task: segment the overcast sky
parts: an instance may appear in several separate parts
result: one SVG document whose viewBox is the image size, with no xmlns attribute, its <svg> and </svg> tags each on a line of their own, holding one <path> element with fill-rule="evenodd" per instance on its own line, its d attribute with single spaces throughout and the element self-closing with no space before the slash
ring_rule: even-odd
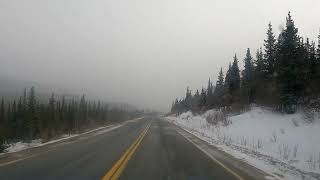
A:
<svg viewBox="0 0 320 180">
<path fill-rule="evenodd" d="M 205 86 L 209 77 L 215 80 L 220 67 L 226 68 L 236 52 L 239 56 L 241 63 L 247 47 L 254 51 L 262 45 L 268 22 L 272 22 L 276 35 L 284 24 L 286 15 L 290 10 L 301 35 L 316 40 L 320 25 L 320 0 L 314 0 L 142 0 L 0 0 L 0 75 L 12 77 L 22 80 L 30 80 L 42 83 L 58 85 L 65 88 L 72 88 L 113 101 L 127 102 L 142 107 L 147 107 L 165 111 L 169 109 L 172 101 L 175 97 L 184 95 L 186 86 L 190 86 L 192 90 Z"/>
</svg>

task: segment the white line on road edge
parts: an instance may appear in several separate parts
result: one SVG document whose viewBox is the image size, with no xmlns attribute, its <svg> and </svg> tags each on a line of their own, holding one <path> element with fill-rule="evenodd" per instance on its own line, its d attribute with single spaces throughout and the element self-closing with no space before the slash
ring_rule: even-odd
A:
<svg viewBox="0 0 320 180">
<path fill-rule="evenodd" d="M 177 131 L 181 136 L 182 136 L 188 141 L 196 147 L 206 155 L 212 159 L 212 160 L 223 168 L 238 179 L 239 180 L 246 180 L 243 178 L 235 172 L 233 171 L 221 162 L 218 160 L 212 155 L 206 151 L 202 148 L 187 137 L 183 134 L 181 132 Z"/>
</svg>

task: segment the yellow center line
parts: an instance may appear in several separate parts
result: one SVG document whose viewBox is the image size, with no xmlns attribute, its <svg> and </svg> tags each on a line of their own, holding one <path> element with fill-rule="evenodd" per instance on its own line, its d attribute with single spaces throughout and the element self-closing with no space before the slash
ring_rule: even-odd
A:
<svg viewBox="0 0 320 180">
<path fill-rule="evenodd" d="M 115 180 L 119 178 L 120 176 L 120 175 L 126 166 L 128 162 L 131 158 L 139 146 L 143 139 L 147 133 L 151 125 L 151 123 L 149 123 L 139 136 L 134 142 L 126 151 L 121 157 L 114 165 L 106 174 L 102 179 L 103 180 Z"/>
</svg>

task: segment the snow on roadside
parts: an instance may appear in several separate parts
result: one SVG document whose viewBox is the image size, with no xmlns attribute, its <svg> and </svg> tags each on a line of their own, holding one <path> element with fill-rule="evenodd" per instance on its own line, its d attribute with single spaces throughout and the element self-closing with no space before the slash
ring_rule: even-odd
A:
<svg viewBox="0 0 320 180">
<path fill-rule="evenodd" d="M 64 135 L 57 139 L 43 143 L 42 144 L 42 139 L 39 139 L 33 140 L 29 143 L 24 142 L 20 141 L 15 143 L 9 144 L 7 148 L 5 149 L 5 153 L 1 153 L 1 154 L 10 153 L 16 152 L 31 148 L 38 147 L 54 143 L 65 140 L 70 139 L 70 138 L 78 136 L 80 134 L 74 134 L 70 135 Z"/>
<path fill-rule="evenodd" d="M 228 117 L 228 120 L 232 123 L 227 126 L 221 124 L 215 125 L 209 124 L 206 119 L 217 112 L 211 109 L 202 115 L 194 115 L 190 112 L 184 113 L 177 117 L 170 116 L 165 119 L 181 127 L 202 139 L 218 147 L 224 151 L 238 158 L 242 159 L 255 166 L 271 174 L 284 175 L 283 179 L 300 179 L 308 177 L 312 177 L 320 178 L 320 123 L 318 118 L 314 123 L 308 123 L 305 119 L 303 113 L 299 113 L 288 115 L 277 113 L 258 107 L 252 107 L 251 110 L 242 114 Z M 289 171 L 292 173 L 283 173 Z"/>
<path fill-rule="evenodd" d="M 43 146 L 51 144 L 65 140 L 82 135 L 83 135 L 95 132 L 93 135 L 97 135 L 105 133 L 117 128 L 121 126 L 121 124 L 119 125 L 110 125 L 97 128 L 83 133 L 77 134 L 67 134 L 63 135 L 59 138 L 43 143 L 42 144 L 42 139 L 39 139 L 33 140 L 30 142 L 29 143 L 20 141 L 15 143 L 9 144 L 7 148 L 5 149 L 5 153 L 0 153 L 0 155 L 3 154 L 16 152 L 31 148 Z"/>
</svg>

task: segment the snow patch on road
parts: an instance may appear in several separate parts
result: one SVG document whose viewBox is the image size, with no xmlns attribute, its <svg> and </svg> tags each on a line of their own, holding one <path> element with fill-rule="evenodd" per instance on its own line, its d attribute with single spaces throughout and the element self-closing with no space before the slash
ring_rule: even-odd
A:
<svg viewBox="0 0 320 180">
<path fill-rule="evenodd" d="M 193 134 L 226 152 L 255 166 L 260 169 L 281 179 L 301 179 L 305 178 L 314 179 L 320 178 L 320 120 L 316 119 L 313 123 L 307 122 L 303 113 L 297 113 L 289 115 L 275 112 L 259 107 L 252 107 L 250 111 L 241 114 L 227 117 L 230 124 L 226 126 L 221 123 L 214 125 L 207 122 L 208 117 L 213 115 L 218 111 L 214 110 L 210 110 L 202 115 L 194 115 L 190 112 L 184 113 L 177 117 L 169 115 L 166 119 Z"/>
</svg>

